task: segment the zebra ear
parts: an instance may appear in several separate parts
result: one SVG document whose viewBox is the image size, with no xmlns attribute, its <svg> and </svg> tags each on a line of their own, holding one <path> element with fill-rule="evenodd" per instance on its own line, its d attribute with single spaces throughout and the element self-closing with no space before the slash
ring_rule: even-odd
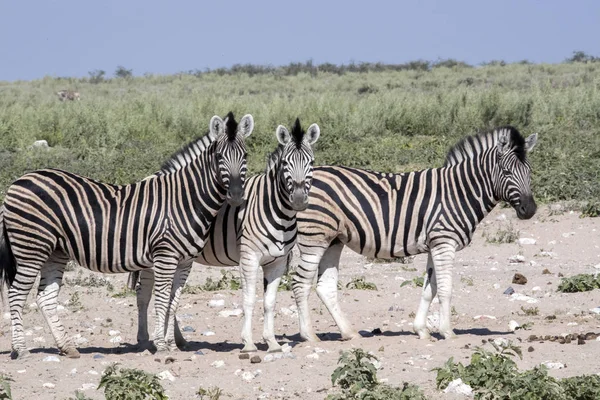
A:
<svg viewBox="0 0 600 400">
<path fill-rule="evenodd" d="M 212 139 L 216 139 L 219 135 L 221 135 L 225 133 L 225 124 L 223 120 L 217 115 L 216 115 L 211 118 L 209 125 L 209 135 Z"/>
<path fill-rule="evenodd" d="M 254 127 L 254 122 L 253 118 L 251 114 L 246 114 L 240 121 L 238 125 L 238 132 L 241 133 L 244 138 L 246 138 L 251 135 L 252 132 Z"/>
<path fill-rule="evenodd" d="M 306 139 L 309 144 L 312 145 L 316 143 L 320 136 L 320 130 L 319 126 L 315 123 L 313 123 L 308 129 L 305 136 Z"/>
<path fill-rule="evenodd" d="M 526 138 L 525 143 L 525 148 L 527 152 L 531 152 L 537 143 L 538 134 L 536 133 L 533 134 Z"/>
<path fill-rule="evenodd" d="M 285 145 L 289 143 L 291 140 L 291 135 L 290 133 L 285 126 L 281 125 L 277 126 L 276 135 L 278 141 L 281 145 Z"/>
</svg>

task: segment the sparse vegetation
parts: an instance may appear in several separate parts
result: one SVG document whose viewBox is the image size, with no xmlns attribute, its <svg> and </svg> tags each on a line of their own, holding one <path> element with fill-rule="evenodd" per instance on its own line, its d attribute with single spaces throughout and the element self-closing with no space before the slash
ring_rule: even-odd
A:
<svg viewBox="0 0 600 400">
<path fill-rule="evenodd" d="M 206 281 L 203 285 L 186 285 L 183 290 L 183 293 L 192 294 L 196 294 L 207 291 L 230 290 L 239 290 L 241 286 L 240 278 L 232 273 L 233 272 L 223 269 L 221 271 L 221 276 L 219 280 L 215 281 L 212 278 L 208 277 Z"/>
<path fill-rule="evenodd" d="M 76 291 L 71 294 L 68 303 L 68 305 L 72 312 L 83 310 L 84 308 L 81 302 L 79 293 L 80 292 Z"/>
<path fill-rule="evenodd" d="M 483 231 L 483 236 L 487 243 L 501 244 L 506 243 L 512 243 L 516 241 L 520 236 L 520 232 L 510 223 L 502 224 L 495 232 L 491 232 L 488 230 Z"/>
<path fill-rule="evenodd" d="M 461 363 L 455 363 L 452 357 L 441 367 L 433 369 L 437 372 L 436 381 L 438 389 L 443 389 L 454 379 L 461 378 L 464 383 L 471 386 L 477 399 L 508 399 L 531 400 L 579 400 L 600 398 L 600 375 L 583 376 L 559 380 L 550 376 L 545 366 L 537 366 L 530 370 L 520 371 L 511 357 L 518 356 L 522 359 L 522 353 L 520 348 L 510 342 L 498 344 L 490 341 L 495 351 L 489 351 L 478 347 L 471 358 L 471 363 L 465 366 Z"/>
<path fill-rule="evenodd" d="M 598 201 L 591 201 L 583 208 L 581 214 L 580 213 L 580 218 L 591 217 L 599 217 L 600 215 L 600 202 Z"/>
<path fill-rule="evenodd" d="M 350 282 L 346 283 L 346 288 L 350 289 L 365 290 L 377 290 L 377 286 L 373 283 L 369 282 L 367 282 L 364 276 L 360 276 L 362 277 L 353 277 Z"/>
<path fill-rule="evenodd" d="M 341 393 L 329 395 L 326 400 L 348 400 L 352 399 L 373 400 L 426 400 L 422 391 L 418 386 L 404 382 L 402 387 L 394 387 L 378 382 L 376 374 L 378 361 L 377 357 L 359 348 L 342 352 L 338 361 L 339 366 L 334 371 L 332 375 L 332 384 L 341 387 Z"/>
<path fill-rule="evenodd" d="M 98 389 L 104 388 L 105 398 L 113 400 L 166 400 L 168 399 L 161 384 L 157 376 L 138 369 L 119 368 L 116 363 L 107 367 L 102 376 Z"/>
<path fill-rule="evenodd" d="M 78 390 L 75 391 L 75 396 L 74 398 L 70 397 L 69 400 L 93 400 L 93 399 L 87 396 L 82 392 Z"/>
<path fill-rule="evenodd" d="M 474 281 L 473 277 L 461 276 L 461 277 L 460 281 L 466 285 L 468 286 L 472 286 L 474 285 Z"/>
<path fill-rule="evenodd" d="M 200 398 L 200 400 L 219 400 L 224 391 L 218 387 L 212 387 L 207 389 L 201 388 L 198 389 L 197 394 Z"/>
<path fill-rule="evenodd" d="M 292 289 L 294 272 L 289 269 L 285 272 L 287 273 L 282 276 L 278 289 L 278 291 L 291 291 Z"/>
<path fill-rule="evenodd" d="M 12 400 L 11 388 L 10 383 L 14 381 L 11 377 L 3 374 L 0 374 L 0 400 L 6 399 L 7 400 Z"/>
<path fill-rule="evenodd" d="M 97 273 L 91 273 L 84 275 L 83 270 L 80 270 L 75 278 L 71 278 L 65 277 L 64 281 L 66 285 L 74 287 L 76 286 L 83 287 L 106 287 L 108 291 L 113 291 L 114 287 L 110 280 L 101 275 Z"/>
<path fill-rule="evenodd" d="M 521 310 L 525 316 L 535 316 L 539 315 L 539 308 L 537 307 L 527 307 L 521 306 Z"/>
<path fill-rule="evenodd" d="M 404 281 L 400 286 L 401 287 L 402 287 L 413 284 L 416 287 L 423 287 L 424 283 L 424 277 L 422 276 L 413 277 L 413 279 Z"/>
<path fill-rule="evenodd" d="M 125 285 L 121 289 L 121 290 L 112 294 L 111 297 L 116 298 L 135 297 L 136 295 L 136 291 L 132 289 Z"/>
<path fill-rule="evenodd" d="M 562 278 L 557 290 L 557 291 L 566 293 L 570 293 L 590 291 L 595 289 L 600 288 L 600 279 L 598 275 L 586 274 L 578 274 L 571 277 Z"/>
</svg>

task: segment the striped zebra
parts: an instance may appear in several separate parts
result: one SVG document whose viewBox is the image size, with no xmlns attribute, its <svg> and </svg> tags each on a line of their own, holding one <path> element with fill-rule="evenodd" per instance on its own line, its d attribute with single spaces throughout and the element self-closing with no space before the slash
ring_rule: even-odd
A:
<svg viewBox="0 0 600 400">
<path fill-rule="evenodd" d="M 12 327 L 12 359 L 27 355 L 22 322 L 22 308 L 37 276 L 41 275 L 36 302 L 48 323 L 61 354 L 74 358 L 79 356 L 57 315 L 57 299 L 66 262 L 72 260 L 93 271 L 107 273 L 120 273 L 154 268 L 156 276 L 156 316 L 157 326 L 155 343 L 160 352 L 174 347 L 174 316 L 178 301 L 170 292 L 180 292 L 182 280 L 177 271 L 177 265 L 189 265 L 202 249 L 212 222 L 224 202 L 239 205 L 243 200 L 247 155 L 244 139 L 251 134 L 254 124 L 251 114 L 244 116 L 238 125 L 230 112 L 224 121 L 216 115 L 211 119 L 208 133 L 177 152 L 162 167 L 163 174 L 133 184 L 121 186 L 106 184 L 68 172 L 54 169 L 39 170 L 22 176 L 9 187 L 2 207 L 3 215 L 0 224 L 0 288 L 7 284 Z M 167 316 L 169 329 L 164 329 Z"/>
<path fill-rule="evenodd" d="M 72 101 L 76 100 L 79 101 L 80 99 L 80 93 L 76 91 L 68 90 L 60 90 L 57 94 L 59 98 L 59 100 L 63 102 L 68 100 Z"/>
<path fill-rule="evenodd" d="M 282 350 L 275 338 L 273 320 L 275 300 L 281 277 L 285 272 L 288 254 L 296 242 L 296 213 L 308 207 L 308 194 L 311 187 L 314 158 L 312 146 L 320 137 L 320 129 L 317 124 L 312 124 L 306 132 L 301 128 L 300 122 L 297 118 L 291 132 L 280 124 L 275 133 L 280 144 L 268 159 L 266 172 L 249 178 L 245 190 L 246 203 L 237 208 L 225 204 L 218 214 L 203 251 L 194 261 L 205 265 L 218 266 L 239 266 L 242 274 L 244 321 L 242 335 L 244 345 L 243 352 L 256 351 L 252 336 L 251 324 L 256 292 L 256 283 L 259 265 L 263 267 L 265 292 L 264 301 L 265 324 L 263 336 L 270 352 Z M 138 344 L 148 340 L 147 311 L 151 297 L 152 271 L 140 271 L 141 277 L 137 289 L 139 314 L 138 333 Z M 176 324 L 176 342 L 180 348 L 185 348 L 186 344 Z M 129 284 L 138 282 L 137 273 L 133 273 Z"/>
<path fill-rule="evenodd" d="M 318 273 L 317 294 L 326 306 L 337 324 L 344 340 L 354 338 L 356 334 L 340 309 L 337 297 L 338 270 L 341 252 L 345 246 L 362 255 L 378 258 L 390 258 L 428 253 L 427 267 L 422 296 L 414 322 L 414 330 L 421 339 L 431 337 L 426 325 L 426 317 L 431 301 L 438 294 L 440 302 L 440 332 L 445 339 L 455 336 L 450 323 L 451 307 L 452 271 L 456 252 L 470 243 L 477 225 L 501 200 L 508 202 L 516 211 L 517 217 L 528 220 L 536 213 L 536 206 L 530 187 L 531 168 L 526 155 L 537 143 L 537 133 L 524 139 L 514 127 L 501 127 L 491 131 L 467 137 L 450 149 L 443 167 L 401 174 L 386 174 L 351 168 L 327 166 L 315 168 L 309 208 L 298 215 L 298 244 L 301 258 L 293 283 L 293 291 L 298 307 L 301 338 L 312 341 L 319 341 L 312 328 L 307 301 L 314 276 Z"/>
</svg>

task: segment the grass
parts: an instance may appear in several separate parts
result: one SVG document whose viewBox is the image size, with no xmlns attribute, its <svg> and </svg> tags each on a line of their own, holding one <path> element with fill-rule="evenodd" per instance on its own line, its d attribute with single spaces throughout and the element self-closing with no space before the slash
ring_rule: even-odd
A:
<svg viewBox="0 0 600 400">
<path fill-rule="evenodd" d="M 376 285 L 375 284 L 371 282 L 367 282 L 364 276 L 360 276 L 362 277 L 353 277 L 350 282 L 346 283 L 346 288 L 350 289 L 365 290 L 378 290 Z"/>
<path fill-rule="evenodd" d="M 0 196 L 2 200 L 10 183 L 27 171 L 45 167 L 62 168 L 111 183 L 128 183 L 139 180 L 156 171 L 169 155 L 206 130 L 210 117 L 215 114 L 224 115 L 231 109 L 239 117 L 250 112 L 256 120 L 256 129 L 248 141 L 250 173 L 263 170 L 265 157 L 275 146 L 274 130 L 278 124 L 290 125 L 298 115 L 305 126 L 317 122 L 323 132 L 316 151 L 316 164 L 339 164 L 388 172 L 400 172 L 442 165 L 449 147 L 467 134 L 505 124 L 516 125 L 524 135 L 540 132 L 539 144 L 531 155 L 534 194 L 541 203 L 570 200 L 589 201 L 600 198 L 600 93 L 599 63 L 527 64 L 494 63 L 473 69 L 455 61 L 438 63 L 435 68 L 426 63 L 394 70 L 381 66 L 363 73 L 360 65 L 340 71 L 335 68 L 298 68 L 292 64 L 283 72 L 256 73 L 248 67 L 225 71 L 112 79 L 95 84 L 86 79 L 47 77 L 36 81 L 0 82 Z M 65 88 L 80 91 L 81 102 L 60 102 L 54 93 Z M 47 140 L 51 149 L 31 149 L 33 141 Z"/>
<path fill-rule="evenodd" d="M 503 224 L 494 232 L 490 232 L 489 230 L 485 230 L 483 233 L 484 238 L 487 243 L 501 244 L 508 243 L 512 243 L 516 241 L 520 236 L 520 232 L 509 222 L 508 224 Z"/>
<path fill-rule="evenodd" d="M 218 387 L 212 387 L 207 389 L 201 388 L 198 389 L 197 394 L 200 398 L 200 400 L 219 400 L 224 391 Z"/>
<path fill-rule="evenodd" d="M 578 274 L 571 277 L 562 278 L 557 290 L 557 291 L 566 293 L 570 293 L 590 291 L 595 289 L 600 288 L 600 278 L 598 275 L 586 274 Z"/>
<path fill-rule="evenodd" d="M 401 283 L 400 287 L 402 287 L 413 284 L 416 287 L 423 287 L 424 283 L 424 277 L 422 276 L 416 276 L 418 277 L 413 277 L 413 279 L 411 280 L 407 280 Z"/>
<path fill-rule="evenodd" d="M 98 389 L 104 388 L 105 398 L 113 400 L 167 400 L 168 398 L 157 376 L 138 369 L 119 368 L 117 364 L 112 364 L 106 368 L 102 375 Z"/>
<path fill-rule="evenodd" d="M 521 306 L 521 310 L 525 316 L 535 316 L 539 315 L 539 308 L 537 307 L 527 307 Z"/>
<path fill-rule="evenodd" d="M 470 363 L 466 366 L 459 362 L 455 363 L 452 357 L 441 367 L 433 369 L 437 372 L 436 381 L 438 389 L 444 389 L 453 380 L 461 378 L 464 383 L 472 387 L 476 399 L 504 399 L 527 400 L 583 400 L 600 398 L 600 376 L 596 375 L 580 376 L 562 379 L 557 379 L 548 375 L 548 369 L 544 366 L 537 366 L 530 370 L 520 371 L 513 358 L 517 356 L 522 359 L 521 349 L 510 342 L 498 345 L 491 341 L 494 351 L 478 348 L 472 355 Z"/>
<path fill-rule="evenodd" d="M 65 284 L 72 287 L 76 286 L 83 287 L 106 287 L 108 291 L 113 291 L 114 287 L 110 280 L 99 274 L 89 274 L 84 276 L 83 272 L 84 271 L 80 270 L 75 278 L 71 278 L 65 277 L 64 280 Z"/>
<path fill-rule="evenodd" d="M 235 275 L 230 271 L 222 269 L 220 279 L 216 281 L 209 277 L 203 285 L 186 285 L 183 290 L 183 293 L 190 294 L 197 294 L 203 292 L 209 291 L 230 290 L 236 290 L 240 289 L 241 285 L 239 277 Z"/>
</svg>

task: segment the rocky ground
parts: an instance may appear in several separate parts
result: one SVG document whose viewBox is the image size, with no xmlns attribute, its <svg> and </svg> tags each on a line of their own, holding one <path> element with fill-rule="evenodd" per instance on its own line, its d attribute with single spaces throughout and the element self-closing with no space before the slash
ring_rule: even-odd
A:
<svg viewBox="0 0 600 400">
<path fill-rule="evenodd" d="M 343 343 L 331 318 L 313 292 L 310 300 L 315 328 L 324 338 L 320 343 L 299 342 L 296 310 L 291 292 L 279 292 L 276 331 L 289 352 L 276 356 L 267 355 L 265 346 L 259 347 L 260 364 L 240 358 L 241 290 L 226 290 L 183 295 L 179 313 L 180 323 L 191 343 L 191 350 L 172 354 L 167 358 L 135 350 L 137 316 L 135 300 L 124 291 L 127 276 L 101 276 L 78 268 L 65 274 L 65 283 L 60 295 L 62 320 L 79 345 L 81 359 L 59 357 L 48 328 L 30 295 L 24 319 L 31 356 L 24 360 L 10 361 L 10 324 L 6 302 L 0 328 L 0 373 L 11 376 L 14 399 L 69 399 L 78 389 L 91 399 L 105 398 L 96 388 L 103 370 L 112 363 L 160 374 L 167 392 L 171 399 L 194 399 L 199 388 L 220 387 L 223 391 L 221 398 L 243 399 L 274 398 L 322 399 L 332 392 L 331 377 L 341 351 L 357 347 L 373 352 L 381 360 L 380 379 L 394 385 L 407 381 L 421 386 L 431 399 L 458 398 L 436 390 L 434 367 L 441 366 L 450 357 L 467 363 L 474 348 L 492 339 L 506 338 L 523 347 L 523 360 L 517 360 L 519 368 L 530 368 L 541 363 L 553 362 L 550 374 L 561 377 L 600 372 L 600 342 L 591 335 L 578 341 L 578 335 L 591 332 L 600 333 L 600 290 L 569 294 L 556 292 L 562 276 L 598 272 L 600 268 L 600 218 L 580 218 L 578 213 L 545 207 L 530 221 L 518 221 L 511 209 L 496 209 L 481 225 L 471 246 L 458 253 L 454 273 L 453 322 L 458 338 L 454 340 L 420 340 L 412 331 L 411 322 L 420 297 L 420 289 L 412 284 L 401 286 L 402 282 L 421 276 L 425 268 L 426 255 L 419 256 L 407 264 L 374 262 L 348 251 L 343 254 L 340 274 L 343 285 L 358 275 L 377 285 L 378 291 L 342 289 L 342 307 L 363 337 Z M 196 268 L 189 279 L 192 285 L 203 284 L 209 276 L 216 281 L 221 275 L 220 268 Z M 253 325 L 255 340 L 260 340 L 262 331 L 262 306 L 258 301 Z M 521 242 L 504 244 L 489 243 L 517 232 Z M 528 281 L 523 284 L 512 283 L 515 273 L 521 273 Z M 570 342 L 544 336 L 574 334 Z M 510 322 L 524 325 L 529 328 L 511 332 Z M 438 304 L 433 304 L 430 321 L 435 326 Z M 529 342 L 531 334 L 544 339 Z M 503 294 L 510 286 L 515 292 L 511 295 Z M 382 334 L 372 335 L 377 328 Z"/>
</svg>

